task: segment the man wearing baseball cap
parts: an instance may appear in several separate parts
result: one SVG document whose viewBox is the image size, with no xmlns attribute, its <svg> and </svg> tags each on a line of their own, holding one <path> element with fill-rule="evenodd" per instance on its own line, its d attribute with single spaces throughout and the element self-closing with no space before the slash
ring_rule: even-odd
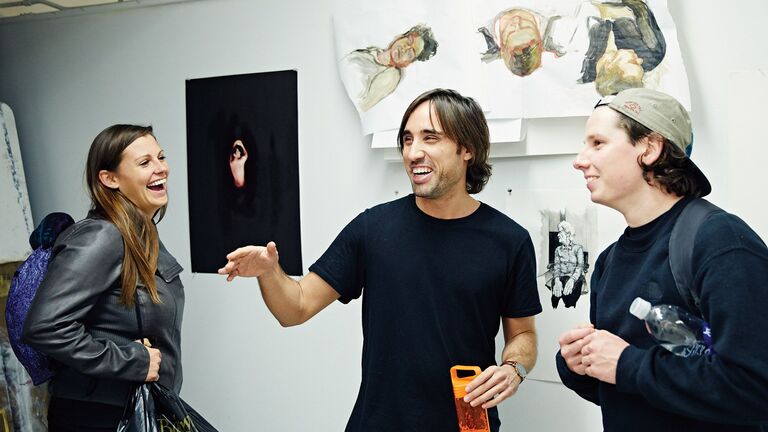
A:
<svg viewBox="0 0 768 432">
<path fill-rule="evenodd" d="M 691 255 L 692 279 L 691 290 L 700 300 L 698 313 L 710 324 L 714 352 L 678 356 L 660 346 L 647 331 L 643 322 L 628 313 L 631 302 L 639 296 L 653 304 L 672 304 L 686 309 L 686 303 L 679 292 L 669 263 L 670 235 L 684 208 L 711 192 L 711 184 L 689 157 L 693 139 L 690 117 L 678 101 L 668 95 L 647 88 L 628 89 L 599 101 L 586 124 L 585 145 L 572 164 L 583 173 L 593 201 L 621 212 L 628 226 L 621 237 L 598 257 L 592 277 L 590 324 L 584 324 L 562 334 L 556 361 L 562 382 L 582 397 L 601 406 L 604 431 L 768 431 L 768 288 L 768 250 L 760 237 L 739 218 L 723 211 L 710 215 L 696 232 Z"/>
</svg>

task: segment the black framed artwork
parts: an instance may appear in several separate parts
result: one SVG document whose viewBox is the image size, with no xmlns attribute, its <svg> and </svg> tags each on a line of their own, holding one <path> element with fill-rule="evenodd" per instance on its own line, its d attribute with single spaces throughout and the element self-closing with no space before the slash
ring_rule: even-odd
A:
<svg viewBox="0 0 768 432">
<path fill-rule="evenodd" d="M 188 184 L 192 272 L 214 273 L 225 264 L 227 253 L 246 245 L 264 245 L 275 240 L 280 256 L 280 264 L 287 274 L 302 275 L 299 198 L 297 76 L 296 71 L 278 71 L 186 80 Z"/>
</svg>

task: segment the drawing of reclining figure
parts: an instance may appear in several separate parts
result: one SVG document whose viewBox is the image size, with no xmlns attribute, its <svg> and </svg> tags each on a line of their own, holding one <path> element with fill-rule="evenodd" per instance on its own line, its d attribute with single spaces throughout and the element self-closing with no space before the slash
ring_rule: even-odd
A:
<svg viewBox="0 0 768 432">
<path fill-rule="evenodd" d="M 402 34 L 397 36 L 385 49 L 373 46 L 352 51 L 341 60 L 353 69 L 341 74 L 351 97 L 356 100 L 358 108 L 364 112 L 370 109 L 396 89 L 402 78 L 404 69 L 416 61 L 426 61 L 436 54 L 438 44 L 430 28 L 422 24 L 418 24 Z M 348 76 L 353 72 L 357 77 Z"/>
</svg>

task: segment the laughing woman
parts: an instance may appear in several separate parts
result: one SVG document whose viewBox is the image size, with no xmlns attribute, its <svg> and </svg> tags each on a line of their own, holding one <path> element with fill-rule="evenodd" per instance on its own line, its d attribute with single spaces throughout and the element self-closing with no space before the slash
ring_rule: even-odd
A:
<svg viewBox="0 0 768 432">
<path fill-rule="evenodd" d="M 86 179 L 91 199 L 91 209 L 86 218 L 61 233 L 56 242 L 47 275 L 39 288 L 25 322 L 24 337 L 27 343 L 54 360 L 59 366 L 51 385 L 51 400 L 48 413 L 49 431 L 115 431 L 121 418 L 132 388 L 136 383 L 156 381 L 178 394 L 182 383 L 180 334 L 185 294 L 179 276 L 182 268 L 160 242 L 155 224 L 163 218 L 168 200 L 166 185 L 169 169 L 162 150 L 155 138 L 151 126 L 114 125 L 101 132 L 94 140 L 89 151 L 86 169 Z"/>
</svg>

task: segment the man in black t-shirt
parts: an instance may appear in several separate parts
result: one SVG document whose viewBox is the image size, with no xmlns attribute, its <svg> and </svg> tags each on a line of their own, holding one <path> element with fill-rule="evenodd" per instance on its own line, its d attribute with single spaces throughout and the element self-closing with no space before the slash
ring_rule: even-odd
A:
<svg viewBox="0 0 768 432">
<path fill-rule="evenodd" d="M 477 365 L 483 370 L 467 387 L 466 403 L 488 409 L 491 429 L 498 432 L 500 424 L 495 406 L 516 392 L 528 370 L 534 366 L 537 351 L 534 318 L 541 310 L 535 279 L 535 257 L 529 234 L 509 217 L 469 196 L 482 190 L 490 175 L 488 126 L 477 102 L 450 90 L 436 89 L 420 95 L 405 111 L 398 134 L 398 143 L 414 194 L 367 210 L 348 224 L 325 253 L 299 282 L 287 277 L 279 265 L 276 245 L 272 241 L 266 247 L 246 246 L 227 255 L 228 264 L 218 271 L 230 280 L 238 276 L 257 277 L 266 305 L 283 326 L 302 324 L 335 300 L 346 303 L 363 295 L 363 370 L 360 391 L 346 431 L 445 431 L 458 429 L 449 369 L 455 365 Z M 497 367 L 494 340 L 501 323 L 506 344 Z"/>
</svg>

